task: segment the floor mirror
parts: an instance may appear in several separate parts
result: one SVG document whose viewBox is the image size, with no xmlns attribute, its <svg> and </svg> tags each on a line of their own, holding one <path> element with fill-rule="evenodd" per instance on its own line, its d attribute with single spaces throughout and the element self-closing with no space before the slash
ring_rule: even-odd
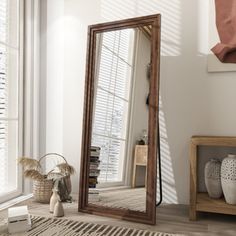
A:
<svg viewBox="0 0 236 236">
<path fill-rule="evenodd" d="M 80 179 L 79 192 L 79 211 L 99 215 L 116 217 L 121 219 L 150 224 L 156 224 L 156 196 L 157 174 L 157 162 L 159 150 L 159 132 L 158 125 L 160 53 L 160 14 L 93 25 L 88 27 L 88 38 L 84 112 Z"/>
</svg>

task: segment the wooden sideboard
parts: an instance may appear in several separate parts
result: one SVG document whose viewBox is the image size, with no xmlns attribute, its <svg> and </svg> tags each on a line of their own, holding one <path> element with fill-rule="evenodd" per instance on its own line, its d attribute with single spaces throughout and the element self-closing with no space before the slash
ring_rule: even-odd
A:
<svg viewBox="0 0 236 236">
<path fill-rule="evenodd" d="M 226 203 L 223 197 L 220 199 L 213 199 L 209 197 L 207 193 L 198 192 L 198 158 L 200 158 L 197 150 L 198 146 L 209 146 L 232 147 L 236 147 L 236 137 L 209 136 L 194 136 L 191 138 L 190 153 L 190 210 L 189 214 L 190 220 L 197 220 L 197 212 L 205 212 L 218 213 L 225 214 L 236 215 L 236 205 L 230 205 Z"/>
</svg>

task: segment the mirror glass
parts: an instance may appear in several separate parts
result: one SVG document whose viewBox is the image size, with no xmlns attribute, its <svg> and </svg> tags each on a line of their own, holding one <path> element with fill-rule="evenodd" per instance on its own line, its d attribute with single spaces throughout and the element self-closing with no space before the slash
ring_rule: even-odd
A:
<svg viewBox="0 0 236 236">
<path fill-rule="evenodd" d="M 144 212 L 146 209 L 146 181 L 148 150 L 148 120 L 150 76 L 151 44 L 151 26 L 141 26 L 143 27 L 125 29 L 99 33 L 96 36 L 96 46 L 95 69 L 94 92 L 90 155 L 89 166 L 89 180 L 88 203 L 106 207 L 126 209 Z"/>
</svg>

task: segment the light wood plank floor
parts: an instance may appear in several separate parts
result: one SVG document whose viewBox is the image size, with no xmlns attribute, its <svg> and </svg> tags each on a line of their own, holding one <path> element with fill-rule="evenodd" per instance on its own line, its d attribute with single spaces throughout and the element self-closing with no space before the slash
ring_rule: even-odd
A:
<svg viewBox="0 0 236 236">
<path fill-rule="evenodd" d="M 91 222 L 100 224 L 104 224 L 115 225 L 140 229 L 148 229 L 153 231 L 175 233 L 181 233 L 186 235 L 213 236 L 236 236 L 236 217 L 234 216 L 223 215 L 213 214 L 203 214 L 199 215 L 198 221 L 194 222 L 189 221 L 188 216 L 188 207 L 184 205 L 163 205 L 157 208 L 157 224 L 153 226 L 123 221 L 111 218 L 103 217 L 80 213 L 77 211 L 78 207 L 77 200 L 72 203 L 64 203 L 65 215 L 66 218 L 78 221 Z M 48 217 L 53 217 L 49 212 L 49 205 L 37 203 L 31 199 L 17 205 L 28 205 L 30 213 L 33 215 L 38 215 Z M 4 211 L 0 211 L 0 219 L 7 218 L 7 210 L 2 210 Z"/>
<path fill-rule="evenodd" d="M 99 194 L 99 201 L 88 201 L 97 205 L 111 207 L 127 209 L 138 211 L 142 211 L 141 212 L 145 211 L 146 205 L 146 189 L 144 188 L 131 188 L 126 189 L 121 189 L 109 191 L 100 191 Z M 125 198 L 123 197 L 126 196 Z"/>
</svg>

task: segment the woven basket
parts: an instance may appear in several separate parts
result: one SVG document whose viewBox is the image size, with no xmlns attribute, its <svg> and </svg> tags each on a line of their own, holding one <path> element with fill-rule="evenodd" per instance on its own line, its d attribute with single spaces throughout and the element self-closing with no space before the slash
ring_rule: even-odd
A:
<svg viewBox="0 0 236 236">
<path fill-rule="evenodd" d="M 33 181 L 33 194 L 35 201 L 42 203 L 49 203 L 50 201 L 51 193 L 52 195 L 53 181 L 50 179 L 44 179 L 46 180 L 38 181 Z"/>
<path fill-rule="evenodd" d="M 48 203 L 50 202 L 50 198 L 52 194 L 53 182 L 53 180 L 47 178 L 54 169 L 53 168 L 50 172 L 45 175 L 45 179 L 41 180 L 34 180 L 33 183 L 33 194 L 35 201 L 42 203 Z M 60 157 L 67 163 L 66 159 L 61 155 L 56 153 L 49 153 L 47 154 L 46 154 L 39 159 L 39 163 L 40 162 L 45 158 L 49 156 L 55 155 Z M 71 184 L 70 175 L 66 176 L 65 176 L 67 183 L 67 184 L 70 188 L 69 189 L 71 193 Z"/>
</svg>

